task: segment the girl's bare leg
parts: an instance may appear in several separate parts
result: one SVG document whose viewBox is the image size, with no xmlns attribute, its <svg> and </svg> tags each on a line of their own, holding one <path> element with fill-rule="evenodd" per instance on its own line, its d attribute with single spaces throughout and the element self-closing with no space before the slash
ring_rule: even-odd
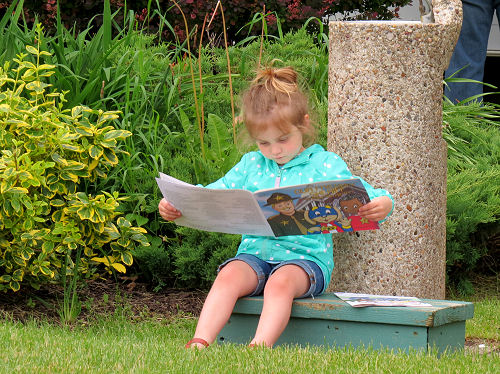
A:
<svg viewBox="0 0 500 374">
<path fill-rule="evenodd" d="M 310 287 L 309 275 L 299 266 L 290 264 L 283 266 L 274 272 L 269 279 L 264 289 L 264 301 L 263 308 L 256 332 L 251 344 L 264 345 L 270 347 L 276 342 L 288 323 L 290 316 L 293 299 L 304 295 Z"/>
<path fill-rule="evenodd" d="M 242 261 L 234 260 L 223 267 L 217 276 L 205 301 L 199 318 L 194 337 L 203 339 L 210 343 L 214 341 L 216 337 L 228 320 L 231 314 L 237 299 L 253 292 L 257 286 L 258 281 L 257 275 L 250 265 Z M 195 343 L 191 345 L 203 349 L 203 344 Z"/>
</svg>

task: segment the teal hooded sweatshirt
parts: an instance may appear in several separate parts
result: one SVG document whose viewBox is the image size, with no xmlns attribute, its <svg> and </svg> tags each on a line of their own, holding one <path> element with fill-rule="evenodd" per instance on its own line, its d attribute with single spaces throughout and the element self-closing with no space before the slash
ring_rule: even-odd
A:
<svg viewBox="0 0 500 374">
<path fill-rule="evenodd" d="M 273 160 L 264 157 L 260 151 L 250 152 L 244 155 L 239 162 L 220 179 L 206 186 L 207 188 L 226 189 L 244 189 L 253 192 L 264 189 L 331 180 L 352 178 L 354 177 L 341 157 L 332 152 L 325 151 L 322 146 L 315 144 L 306 149 L 293 159 L 284 165 L 280 166 Z M 333 253 L 332 234 L 324 234 L 320 235 L 301 235 L 274 237 L 264 236 L 243 235 L 236 255 L 244 253 L 253 255 L 265 261 L 273 263 L 289 260 L 302 259 L 313 261 L 321 268 L 324 276 L 324 292 L 329 284 L 334 266 Z M 367 191 L 370 199 L 381 196 L 388 196 L 394 202 L 392 197 L 385 189 L 376 189 L 360 178 Z"/>
</svg>

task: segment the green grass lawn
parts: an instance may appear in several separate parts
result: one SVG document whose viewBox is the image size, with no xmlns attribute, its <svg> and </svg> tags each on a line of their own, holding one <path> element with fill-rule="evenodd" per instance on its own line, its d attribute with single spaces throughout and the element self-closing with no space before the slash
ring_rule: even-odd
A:
<svg viewBox="0 0 500 374">
<path fill-rule="evenodd" d="M 203 351 L 187 350 L 182 347 L 194 331 L 196 318 L 182 316 L 170 321 L 146 320 L 134 323 L 126 317 L 116 315 L 107 319 L 102 319 L 87 326 L 78 325 L 71 328 L 41 322 L 18 323 L 5 319 L 0 322 L 0 372 L 5 373 L 196 373 L 319 373 L 358 373 L 362 372 L 415 373 L 495 373 L 500 367 L 500 353 L 487 354 L 460 351 L 439 356 L 434 353 L 412 352 L 408 354 L 367 349 L 342 349 L 328 350 L 317 348 L 279 347 L 271 349 L 250 349 L 245 346 L 227 345 L 222 346 L 214 345 Z M 475 317 L 466 323 L 466 336 L 476 338 L 500 340 L 500 299 L 489 298 L 475 303 Z"/>
<path fill-rule="evenodd" d="M 475 309 L 474 314 L 474 318 L 466 322 L 466 336 L 468 337 L 492 339 L 500 341 L 500 299 L 488 299 L 481 301 L 474 301 L 474 305 Z"/>
</svg>

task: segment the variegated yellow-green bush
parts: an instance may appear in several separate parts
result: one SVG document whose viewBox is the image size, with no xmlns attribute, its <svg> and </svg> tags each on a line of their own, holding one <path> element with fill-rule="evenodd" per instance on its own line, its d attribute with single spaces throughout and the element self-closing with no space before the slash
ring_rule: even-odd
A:
<svg viewBox="0 0 500 374">
<path fill-rule="evenodd" d="M 80 187 L 83 181 L 106 177 L 106 173 L 118 163 L 119 142 L 132 134 L 128 131 L 117 130 L 109 123 L 118 117 L 118 113 L 99 111 L 80 106 L 63 111 L 64 94 L 54 91 L 44 80 L 53 73 L 54 66 L 40 62 L 49 53 L 27 45 L 26 51 L 33 56 L 34 63 L 27 60 L 28 54 L 21 54 L 0 69 L 0 290 L 19 290 L 22 285 L 28 284 L 36 288 L 44 283 L 61 280 L 61 269 L 66 269 L 67 274 L 77 274 L 89 277 L 96 275 L 100 266 L 109 271 L 115 270 L 125 272 L 125 265 L 131 265 L 133 260 L 131 251 L 138 245 L 148 245 L 143 228 L 133 226 L 116 211 L 121 199 L 117 193 L 102 193 L 95 196 L 86 195 Z M 74 254 L 79 247 L 84 251 L 77 270 L 71 260 L 67 269 L 64 265 L 67 253 Z"/>
</svg>

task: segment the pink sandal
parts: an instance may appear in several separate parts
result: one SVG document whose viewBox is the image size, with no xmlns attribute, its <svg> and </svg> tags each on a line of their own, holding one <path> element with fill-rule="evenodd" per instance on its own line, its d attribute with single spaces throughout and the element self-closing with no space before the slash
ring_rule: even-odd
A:
<svg viewBox="0 0 500 374">
<path fill-rule="evenodd" d="M 190 340 L 189 340 L 185 346 L 185 348 L 191 348 L 192 344 L 197 343 L 202 344 L 205 348 L 209 346 L 209 344 L 206 340 L 199 338 L 194 338 Z"/>
</svg>

